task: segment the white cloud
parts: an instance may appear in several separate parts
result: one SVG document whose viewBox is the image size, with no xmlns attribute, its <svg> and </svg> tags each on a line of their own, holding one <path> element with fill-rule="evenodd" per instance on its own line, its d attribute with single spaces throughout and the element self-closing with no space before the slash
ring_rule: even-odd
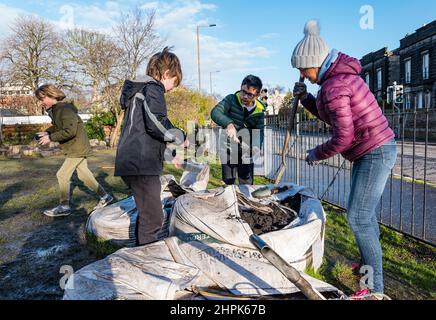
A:
<svg viewBox="0 0 436 320">
<path fill-rule="evenodd" d="M 202 89 L 207 91 L 209 87 L 209 73 L 218 70 L 223 72 L 218 75 L 214 75 L 217 91 L 222 94 L 236 91 L 239 87 L 246 70 L 254 70 L 258 59 L 270 57 L 274 52 L 255 43 L 227 41 L 213 36 L 214 29 L 221 28 L 220 21 L 214 21 L 206 16 L 219 8 L 215 5 L 205 4 L 195 0 L 189 1 L 177 1 L 170 4 L 160 4 L 157 8 L 157 28 L 167 40 L 167 45 L 173 45 L 182 62 L 185 79 L 185 83 L 196 88 L 198 87 L 196 25 L 208 25 L 216 22 L 217 27 L 200 29 L 200 46 Z"/>
<path fill-rule="evenodd" d="M 237 42 L 213 36 L 215 29 L 226 28 L 221 21 L 214 20 L 211 16 L 219 8 L 216 4 L 204 3 L 199 0 L 170 0 L 168 1 L 151 1 L 144 4 L 140 8 L 156 10 L 156 28 L 159 34 L 166 40 L 166 44 L 175 47 L 175 53 L 179 56 L 182 63 L 185 84 L 197 88 L 198 84 L 197 67 L 197 55 L 196 26 L 217 23 L 217 28 L 201 28 L 200 35 L 201 62 L 203 89 L 209 88 L 209 72 L 219 70 L 223 73 L 214 76 L 217 90 L 221 95 L 237 90 L 245 73 L 250 73 L 271 70 L 271 66 L 259 70 L 258 65 L 259 59 L 269 58 L 275 53 L 255 42 L 241 41 Z M 51 21 L 59 28 L 81 27 L 111 34 L 113 27 L 117 22 L 122 12 L 131 9 L 130 4 L 108 1 L 102 4 L 77 4 L 73 2 L 61 4 L 54 10 L 58 12 L 59 19 Z M 7 18 L 0 21 L 0 32 L 6 29 L 5 25 L 13 20 L 22 10 L 0 5 L 0 15 Z M 273 34 L 269 34 L 264 37 L 273 37 Z"/>
<path fill-rule="evenodd" d="M 159 6 L 159 2 L 157 1 L 153 1 L 155 2 L 150 2 L 145 4 L 140 7 L 143 9 L 157 9 Z"/>
<path fill-rule="evenodd" d="M 87 5 L 71 3 L 60 6 L 59 10 L 60 19 L 52 22 L 56 25 L 63 29 L 68 28 L 82 28 L 107 33 L 111 33 L 113 27 L 123 11 L 124 8 L 118 3 L 113 1 L 107 1 L 104 5 L 100 6 L 96 5 Z"/>
<path fill-rule="evenodd" d="M 0 36 L 4 36 L 10 32 L 10 27 L 18 16 L 24 14 L 31 14 L 21 9 L 20 9 L 7 6 L 8 5 L 0 4 Z"/>
</svg>

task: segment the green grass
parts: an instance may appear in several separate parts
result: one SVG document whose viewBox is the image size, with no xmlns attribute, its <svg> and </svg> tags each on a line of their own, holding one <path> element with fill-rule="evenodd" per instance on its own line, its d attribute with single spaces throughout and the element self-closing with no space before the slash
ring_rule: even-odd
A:
<svg viewBox="0 0 436 320">
<path fill-rule="evenodd" d="M 5 235 L 1 234 L 0 235 L 0 245 L 6 244 L 7 242 L 7 237 Z"/>
<path fill-rule="evenodd" d="M 436 252 L 435 248 L 385 227 L 381 225 L 381 242 L 383 253 L 383 263 L 385 279 L 385 293 L 393 298 L 402 299 L 408 298 L 417 299 L 436 299 L 436 275 Z M 325 246 L 326 253 L 323 265 L 315 274 L 311 269 L 308 274 L 312 272 L 314 277 L 332 283 L 345 292 L 349 294 L 359 288 L 360 277 L 353 275 L 350 262 L 358 262 L 360 258 L 354 236 L 348 224 L 344 213 L 332 207 L 326 206 L 327 218 Z"/>
<path fill-rule="evenodd" d="M 121 249 L 121 247 L 114 244 L 112 242 L 99 239 L 94 235 L 87 232 L 86 234 L 86 238 L 87 244 L 89 247 L 99 259 L 101 259 Z"/>
</svg>

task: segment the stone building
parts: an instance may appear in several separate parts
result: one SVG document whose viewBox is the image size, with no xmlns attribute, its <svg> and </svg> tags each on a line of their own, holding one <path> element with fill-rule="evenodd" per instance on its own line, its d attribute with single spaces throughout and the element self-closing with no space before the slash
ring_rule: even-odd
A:
<svg viewBox="0 0 436 320">
<path fill-rule="evenodd" d="M 390 52 L 386 47 L 363 56 L 361 60 L 362 68 L 362 76 L 365 80 L 372 91 L 379 101 L 386 101 L 387 95 L 387 87 L 392 85 L 394 81 L 404 86 L 404 108 L 408 109 L 436 108 L 436 20 L 417 29 L 414 33 L 406 35 L 404 38 L 400 39 L 400 47 Z"/>
</svg>

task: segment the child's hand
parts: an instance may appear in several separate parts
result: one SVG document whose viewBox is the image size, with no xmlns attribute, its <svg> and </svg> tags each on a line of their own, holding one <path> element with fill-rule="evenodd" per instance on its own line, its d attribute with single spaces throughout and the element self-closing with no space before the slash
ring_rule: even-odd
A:
<svg viewBox="0 0 436 320">
<path fill-rule="evenodd" d="M 51 141 L 49 136 L 48 133 L 45 135 L 41 136 L 41 138 L 40 138 L 38 143 L 41 145 L 46 145 L 50 144 Z"/>
<path fill-rule="evenodd" d="M 182 145 L 184 148 L 189 148 L 190 144 L 189 140 L 187 138 Z"/>
<path fill-rule="evenodd" d="M 177 170 L 178 169 L 183 169 L 183 167 L 184 159 L 182 157 L 178 156 L 176 156 L 171 162 Z"/>
</svg>

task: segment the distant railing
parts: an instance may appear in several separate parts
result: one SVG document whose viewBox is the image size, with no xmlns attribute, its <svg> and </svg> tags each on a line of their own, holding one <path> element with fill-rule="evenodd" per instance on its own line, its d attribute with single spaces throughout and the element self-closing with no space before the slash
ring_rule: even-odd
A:
<svg viewBox="0 0 436 320">
<path fill-rule="evenodd" d="M 48 116 L 26 116 L 8 117 L 4 117 L 0 116 L 0 123 L 3 125 L 25 124 L 40 124 L 51 123 L 51 118 Z M 79 114 L 79 115 L 84 122 L 88 121 L 91 117 L 91 115 L 89 114 Z"/>
</svg>

